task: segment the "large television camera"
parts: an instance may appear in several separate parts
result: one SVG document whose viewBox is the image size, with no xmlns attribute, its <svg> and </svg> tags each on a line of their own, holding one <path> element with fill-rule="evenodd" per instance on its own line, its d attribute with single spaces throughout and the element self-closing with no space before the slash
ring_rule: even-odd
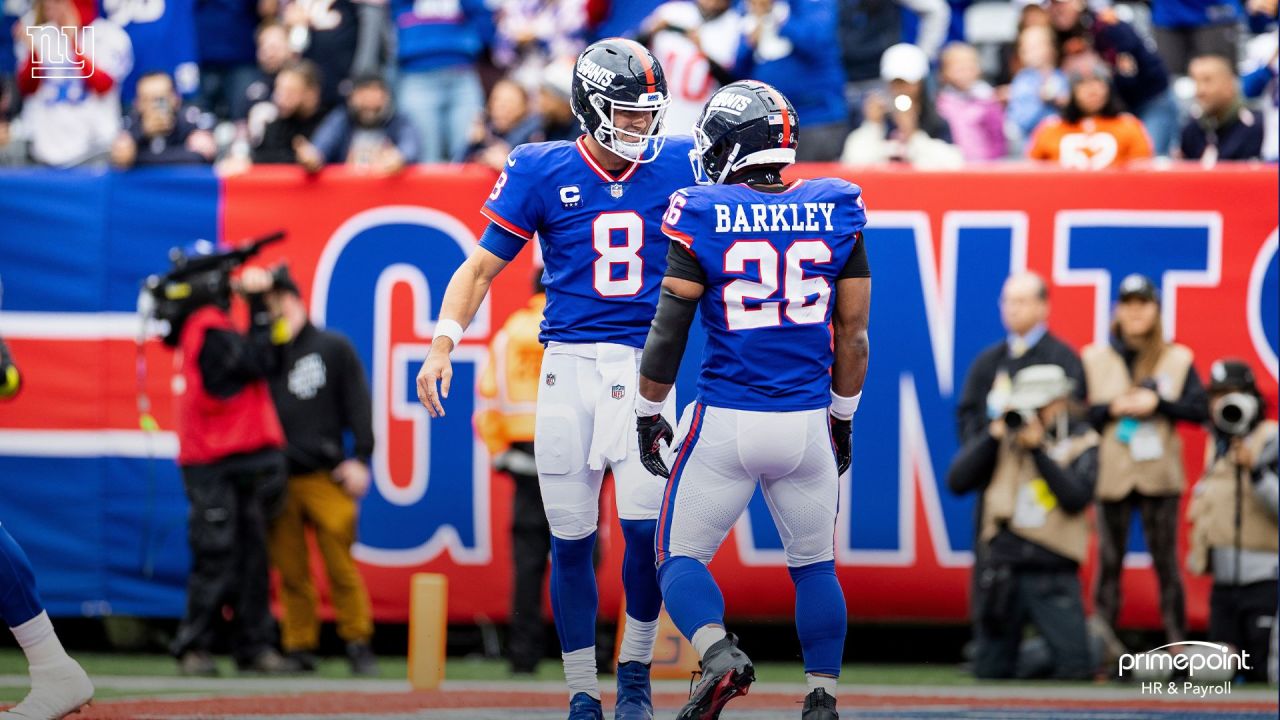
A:
<svg viewBox="0 0 1280 720">
<path fill-rule="evenodd" d="M 201 240 L 186 248 L 175 248 L 170 251 L 171 271 L 162 275 L 152 275 L 144 280 L 142 296 L 139 303 L 139 313 L 161 321 L 165 344 L 177 346 L 183 322 L 195 310 L 207 305 L 217 305 L 224 308 L 229 308 L 232 288 L 231 273 L 262 250 L 266 246 L 283 240 L 286 234 L 281 230 L 252 240 L 239 247 L 220 251 L 211 241 Z"/>
</svg>

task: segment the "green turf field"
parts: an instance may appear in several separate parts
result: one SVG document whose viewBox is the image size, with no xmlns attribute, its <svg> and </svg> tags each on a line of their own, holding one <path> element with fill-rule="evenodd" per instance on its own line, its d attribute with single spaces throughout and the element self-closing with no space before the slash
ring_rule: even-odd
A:
<svg viewBox="0 0 1280 720">
<path fill-rule="evenodd" d="M 880 665 L 858 664 L 844 666 L 841 681 L 848 684 L 962 686 L 979 684 L 957 666 L 917 664 L 905 665 Z M 76 656 L 91 676 L 174 677 L 178 675 L 176 665 L 169 656 L 149 654 L 94 653 L 77 653 Z M 504 661 L 476 658 L 450 658 L 447 667 L 446 679 L 462 681 L 498 681 L 514 683 L 560 681 L 562 677 L 560 665 L 552 659 L 542 663 L 536 675 L 511 676 Z M 0 703 L 20 700 L 26 691 L 12 676 L 23 677 L 26 673 L 25 659 L 16 648 L 0 649 L 0 676 L 11 676 L 10 680 L 0 685 Z M 762 682 L 801 682 L 804 677 L 799 663 L 761 663 L 756 666 L 758 680 Z M 407 675 L 406 659 L 402 657 L 380 657 L 381 679 L 402 681 Z M 324 658 L 317 673 L 312 678 L 350 678 L 345 658 Z M 165 691 L 127 692 L 105 690 L 99 693 L 101 699 L 124 696 L 156 696 L 184 692 L 180 690 Z M 231 659 L 224 657 L 218 660 L 221 676 L 228 678 L 238 677 Z"/>
</svg>

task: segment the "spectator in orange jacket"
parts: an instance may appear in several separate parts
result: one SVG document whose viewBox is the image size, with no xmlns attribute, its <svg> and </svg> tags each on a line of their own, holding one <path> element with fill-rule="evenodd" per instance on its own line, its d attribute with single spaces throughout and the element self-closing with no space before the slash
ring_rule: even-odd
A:
<svg viewBox="0 0 1280 720">
<path fill-rule="evenodd" d="M 1032 159 L 1053 161 L 1065 168 L 1096 170 L 1122 165 L 1131 160 L 1153 157 L 1152 145 L 1142 124 L 1137 118 L 1123 111 L 1111 87 L 1109 71 L 1097 60 L 1082 60 L 1069 71 L 1071 89 L 1070 98 L 1059 117 L 1046 119 L 1037 129 L 1032 139 L 1029 155 Z"/>
<path fill-rule="evenodd" d="M 545 516 L 534 457 L 535 405 L 539 387 L 543 349 L 538 337 L 546 300 L 541 283 L 536 282 L 536 292 L 525 307 L 514 312 L 491 341 L 488 361 L 479 383 L 480 408 L 474 418 L 475 429 L 494 459 L 494 469 L 510 475 L 514 484 L 511 532 L 514 576 L 509 647 L 511 671 L 518 674 L 533 673 L 544 653 L 543 586 L 550 548 L 550 529 Z M 545 381 L 550 384 L 556 380 L 550 374 Z"/>
</svg>

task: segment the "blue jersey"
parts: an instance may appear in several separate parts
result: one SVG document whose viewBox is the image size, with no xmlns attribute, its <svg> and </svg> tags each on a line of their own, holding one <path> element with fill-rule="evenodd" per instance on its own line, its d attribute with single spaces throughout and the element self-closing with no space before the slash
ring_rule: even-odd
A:
<svg viewBox="0 0 1280 720">
<path fill-rule="evenodd" d="M 674 195 L 662 231 L 690 250 L 705 275 L 706 289 L 699 304 L 707 340 L 698 385 L 699 403 L 741 410 L 785 412 L 828 407 L 833 354 L 829 324 L 835 284 L 861 239 L 866 216 L 860 188 L 841 179 L 796 180 L 786 191 L 771 194 L 743 185 L 690 187 Z"/>
<path fill-rule="evenodd" d="M 543 342 L 589 343 L 610 342 L 642 348 L 655 310 L 666 265 L 668 242 L 661 230 L 661 219 L 673 192 L 694 180 L 688 157 L 692 139 L 668 137 L 660 154 L 653 162 L 632 164 L 616 178 L 593 161 L 580 137 L 576 143 L 559 141 L 520 145 L 514 149 L 481 212 L 494 223 L 527 242 L 537 233 L 543 254 L 547 302 L 540 337 Z M 482 240 L 481 246 L 510 261 L 523 243 L 507 246 Z"/>
<path fill-rule="evenodd" d="M 462 65 L 471 65 L 490 42 L 494 33 L 492 12 L 485 0 L 391 0 L 391 16 L 395 25 L 397 54 L 400 68 L 409 71 L 427 71 Z"/>
<path fill-rule="evenodd" d="M 123 28 L 127 32 L 133 47 L 133 68 L 128 77 L 118 80 L 122 105 L 127 109 L 135 96 L 137 79 L 143 74 L 154 71 L 165 71 L 174 78 L 176 91 L 183 97 L 191 97 L 198 90 L 199 80 L 195 18 L 195 0 L 100 0 L 104 16 Z"/>
</svg>

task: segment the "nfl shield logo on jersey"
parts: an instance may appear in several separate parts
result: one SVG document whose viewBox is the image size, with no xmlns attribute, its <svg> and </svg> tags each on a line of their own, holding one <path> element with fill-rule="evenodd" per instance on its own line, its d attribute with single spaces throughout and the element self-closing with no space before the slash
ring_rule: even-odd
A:
<svg viewBox="0 0 1280 720">
<path fill-rule="evenodd" d="M 613 399 L 618 400 L 622 399 L 625 394 L 625 385 L 613 385 L 611 395 Z"/>
<path fill-rule="evenodd" d="M 610 194 L 614 199 L 618 199 L 622 197 L 624 190 L 624 186 L 619 183 L 615 183 L 610 186 Z"/>
<path fill-rule="evenodd" d="M 547 373 L 545 377 L 545 384 L 548 386 L 554 386 L 556 383 L 556 375 L 553 373 Z"/>
</svg>

